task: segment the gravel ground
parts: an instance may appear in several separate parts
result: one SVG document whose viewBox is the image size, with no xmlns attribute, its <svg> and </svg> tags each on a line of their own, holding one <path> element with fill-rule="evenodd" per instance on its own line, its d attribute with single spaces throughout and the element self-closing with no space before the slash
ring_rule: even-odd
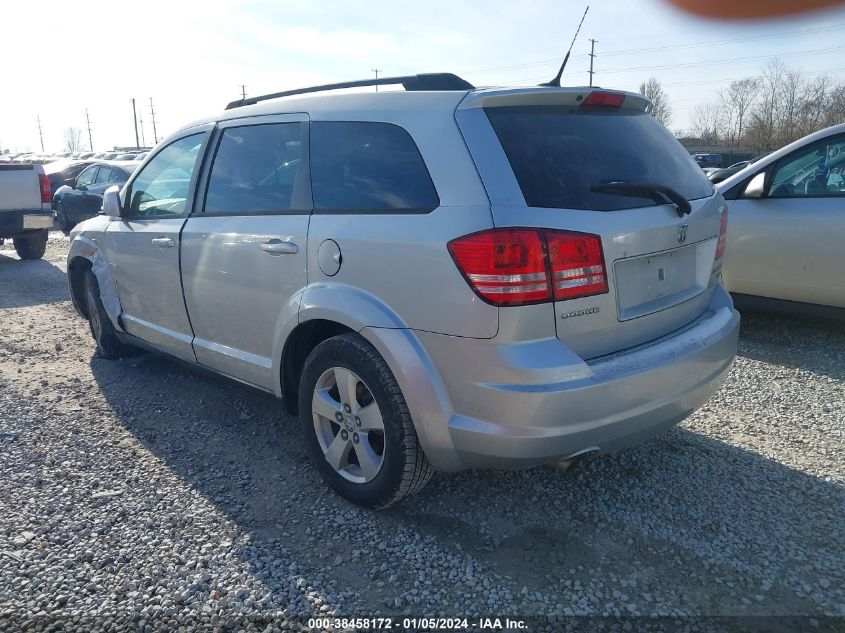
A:
<svg viewBox="0 0 845 633">
<path fill-rule="evenodd" d="M 607 616 L 626 631 L 631 624 L 617 616 L 667 616 L 689 627 L 689 616 L 802 616 L 796 625 L 776 630 L 834 630 L 845 623 L 845 464 L 842 451 L 845 414 L 845 331 L 838 326 L 746 314 L 737 362 L 727 382 L 710 403 L 677 428 L 636 448 L 587 460 L 565 473 L 546 467 L 520 472 L 474 472 L 436 476 L 422 494 L 395 509 L 374 513 L 347 504 L 328 492 L 309 463 L 295 424 L 272 397 L 149 354 L 114 363 L 97 357 L 86 325 L 69 304 L 64 269 L 67 240 L 53 238 L 44 261 L 19 262 L 8 244 L 0 248 L 0 629 L 19 630 L 26 615 L 41 623 L 94 624 L 105 630 L 172 630 L 198 622 L 254 630 L 306 626 L 308 616 L 544 616 L 549 630 L 574 624 L 571 615 Z"/>
</svg>

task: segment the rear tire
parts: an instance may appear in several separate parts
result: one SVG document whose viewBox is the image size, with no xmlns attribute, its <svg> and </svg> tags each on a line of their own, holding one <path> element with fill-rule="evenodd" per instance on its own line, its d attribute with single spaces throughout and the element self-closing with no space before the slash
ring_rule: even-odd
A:
<svg viewBox="0 0 845 633">
<path fill-rule="evenodd" d="M 406 403 L 399 386 L 383 358 L 366 340 L 355 334 L 345 334 L 327 340 L 316 346 L 306 359 L 300 383 L 299 396 L 300 419 L 305 440 L 312 459 L 327 484 L 348 501 L 365 507 L 382 508 L 392 505 L 422 489 L 434 472 L 421 447 Z"/>
<path fill-rule="evenodd" d="M 122 343 L 118 338 L 115 330 L 106 312 L 101 300 L 98 282 L 94 274 L 89 270 L 84 273 L 84 299 L 90 330 L 97 345 L 97 350 L 104 358 L 113 360 L 138 353 L 136 348 Z"/>
<path fill-rule="evenodd" d="M 48 235 L 48 230 L 43 230 L 30 233 L 14 238 L 13 243 L 15 250 L 19 257 L 24 260 L 32 260 L 42 258 L 46 250 Z"/>
</svg>

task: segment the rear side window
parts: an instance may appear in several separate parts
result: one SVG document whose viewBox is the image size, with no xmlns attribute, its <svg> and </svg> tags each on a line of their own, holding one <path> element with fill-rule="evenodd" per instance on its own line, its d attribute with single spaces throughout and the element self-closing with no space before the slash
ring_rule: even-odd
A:
<svg viewBox="0 0 845 633">
<path fill-rule="evenodd" d="M 290 210 L 298 175 L 303 166 L 302 123 L 277 123 L 228 128 L 222 134 L 210 175 L 204 210 L 208 213 L 267 213 Z"/>
<path fill-rule="evenodd" d="M 439 199 L 426 166 L 415 143 L 406 130 L 394 124 L 369 122 L 313 122 L 311 126 L 311 177 L 315 211 L 429 211 L 439 206 Z"/>
<path fill-rule="evenodd" d="M 623 110 L 607 112 L 594 109 L 582 111 L 566 106 L 516 106 L 485 109 L 512 168 L 528 206 L 535 207 L 580 209 L 606 211 L 655 205 L 650 199 L 596 192 L 591 191 L 591 187 L 612 182 L 652 183 L 671 187 L 689 200 L 706 197 L 713 193 L 712 185 L 687 152 L 669 132 L 650 115 Z"/>
</svg>

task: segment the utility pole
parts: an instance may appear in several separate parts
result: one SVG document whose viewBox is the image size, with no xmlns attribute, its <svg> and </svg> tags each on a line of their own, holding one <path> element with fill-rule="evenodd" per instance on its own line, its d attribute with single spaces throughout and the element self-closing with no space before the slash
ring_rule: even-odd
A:
<svg viewBox="0 0 845 633">
<path fill-rule="evenodd" d="M 141 141 L 144 147 L 146 147 L 145 137 L 145 133 L 143 117 L 142 112 L 139 117 L 140 129 L 141 137 Z"/>
<path fill-rule="evenodd" d="M 40 115 L 37 115 L 37 120 L 39 133 L 41 148 L 42 152 L 44 152 L 43 134 L 42 127 L 40 121 Z"/>
<path fill-rule="evenodd" d="M 157 144 L 158 140 L 157 138 L 157 134 L 155 116 L 155 111 L 153 105 L 153 99 L 151 96 L 149 99 L 150 103 L 152 124 L 154 135 L 154 144 Z"/>
<path fill-rule="evenodd" d="M 380 72 L 382 72 L 382 69 L 377 69 L 373 68 L 375 69 L 371 69 L 375 74 L 375 79 L 378 80 L 379 71 Z M 378 92 L 378 85 L 375 86 L 375 91 Z"/>
<path fill-rule="evenodd" d="M 136 143 L 136 148 L 140 150 L 140 144 L 138 131 L 138 127 L 135 98 L 131 98 L 130 101 L 132 105 L 133 111 L 133 122 L 135 131 Z"/>
<path fill-rule="evenodd" d="M 90 119 L 87 107 L 85 111 L 86 117 L 88 134 L 89 138 L 89 151 L 94 151 L 93 148 L 91 129 Z"/>
<path fill-rule="evenodd" d="M 593 77 L 594 73 L 593 68 L 593 64 L 595 56 L 594 51 L 594 47 L 597 40 L 593 39 L 590 39 L 591 44 L 590 63 L 589 78 L 590 76 L 589 85 L 593 87 Z"/>
<path fill-rule="evenodd" d="M 246 99 L 245 85 L 241 85 L 242 91 L 242 99 Z"/>
</svg>

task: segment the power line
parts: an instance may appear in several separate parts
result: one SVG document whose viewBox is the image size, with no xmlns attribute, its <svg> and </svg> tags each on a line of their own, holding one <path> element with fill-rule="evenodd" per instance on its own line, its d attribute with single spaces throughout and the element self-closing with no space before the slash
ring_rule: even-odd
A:
<svg viewBox="0 0 845 633">
<path fill-rule="evenodd" d="M 706 66 L 734 63 L 740 63 L 772 59 L 775 56 L 769 55 L 751 57 L 726 59 L 703 62 L 697 62 L 657 66 L 646 66 L 625 68 L 605 69 L 601 72 L 608 74 L 618 74 L 630 72 L 634 72 L 696 68 Z M 825 49 L 820 49 L 779 56 L 780 59 L 790 59 L 794 57 L 799 57 L 822 54 L 843 49 L 845 46 L 838 46 Z M 523 78 L 507 82 L 512 85 L 518 85 L 521 83 L 530 83 L 542 79 L 542 77 L 535 77 L 531 78 Z M 574 76 L 579 73 L 572 72 L 563 76 Z M 705 83 L 703 82 L 690 82 L 693 83 Z"/>
<path fill-rule="evenodd" d="M 733 43 L 790 37 L 797 35 L 805 35 L 831 31 L 845 29 L 845 23 L 827 26 L 786 32 L 782 33 L 742 37 L 720 40 L 713 40 L 691 43 L 634 49 L 622 49 L 607 51 L 603 51 L 603 55 L 607 57 L 635 53 L 643 53 L 716 46 Z M 559 57 L 550 59 L 540 60 L 520 64 L 495 67 L 471 71 L 464 71 L 464 74 L 479 74 L 520 69 L 559 63 Z M 586 53 L 572 56 L 574 58 L 585 58 L 590 56 Z"/>
</svg>

